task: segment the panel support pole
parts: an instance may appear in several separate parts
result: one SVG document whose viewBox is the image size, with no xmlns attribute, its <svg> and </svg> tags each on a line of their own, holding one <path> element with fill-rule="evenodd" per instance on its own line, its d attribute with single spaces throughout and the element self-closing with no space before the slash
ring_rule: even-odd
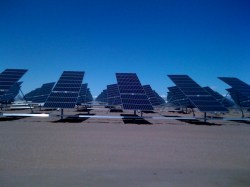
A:
<svg viewBox="0 0 250 187">
<path fill-rule="evenodd" d="M 206 124 L 207 120 L 207 115 L 205 111 L 204 113 L 204 121 Z"/>
<path fill-rule="evenodd" d="M 63 120 L 64 110 L 62 108 L 61 111 L 60 119 Z"/>
</svg>

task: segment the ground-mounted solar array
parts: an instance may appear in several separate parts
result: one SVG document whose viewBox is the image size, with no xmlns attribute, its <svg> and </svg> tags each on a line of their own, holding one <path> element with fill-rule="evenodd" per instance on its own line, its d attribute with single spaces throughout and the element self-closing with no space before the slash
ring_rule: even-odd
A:
<svg viewBox="0 0 250 187">
<path fill-rule="evenodd" d="M 122 108 L 126 110 L 143 110 L 147 111 L 148 110 L 153 110 L 152 104 L 150 102 L 138 78 L 136 74 L 134 73 L 116 73 L 117 82 L 121 98 L 122 104 Z"/>
<path fill-rule="evenodd" d="M 8 91 L 11 89 L 16 90 L 15 86 L 18 86 L 18 83 L 17 83 L 21 78 L 27 71 L 26 69 L 5 69 L 0 75 L 0 102 L 4 102 L 5 96 L 5 94 L 8 94 Z"/>
<path fill-rule="evenodd" d="M 95 100 L 99 102 L 105 103 L 109 102 L 107 100 L 107 89 L 104 89 L 96 98 Z"/>
<path fill-rule="evenodd" d="M 76 106 L 79 93 L 81 88 L 84 75 L 84 72 L 80 71 L 64 71 L 60 78 L 53 89 L 46 101 L 44 105 L 45 108 L 73 108 Z"/>
<path fill-rule="evenodd" d="M 202 112 L 227 112 L 228 110 L 220 103 L 210 94 L 205 90 L 198 84 L 187 75 L 168 75 L 168 76 L 176 85 L 180 90 L 189 100 L 192 104 Z"/>
</svg>

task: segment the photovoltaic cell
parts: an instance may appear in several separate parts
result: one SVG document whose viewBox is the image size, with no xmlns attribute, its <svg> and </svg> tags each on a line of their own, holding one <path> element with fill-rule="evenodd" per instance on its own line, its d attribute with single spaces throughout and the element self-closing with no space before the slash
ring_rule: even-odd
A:
<svg viewBox="0 0 250 187">
<path fill-rule="evenodd" d="M 220 103 L 211 95 L 204 89 L 188 76 L 186 75 L 168 75 L 168 76 L 176 85 L 185 96 L 189 99 L 192 104 L 202 112 L 222 112 L 229 111 Z"/>
<path fill-rule="evenodd" d="M 78 71 L 64 71 L 59 80 L 55 86 L 53 90 L 47 99 L 44 105 L 44 107 L 49 108 L 74 108 L 77 103 L 77 101 L 82 84 L 82 81 L 84 76 L 84 72 Z"/>
<path fill-rule="evenodd" d="M 134 73 L 116 73 L 116 76 L 119 90 L 122 104 L 123 109 L 128 110 L 153 110 L 152 104 L 150 102 L 136 74 Z"/>
<path fill-rule="evenodd" d="M 168 98 L 168 102 L 180 107 L 193 108 L 194 108 L 194 106 L 187 97 L 177 86 L 172 86 L 174 87 L 168 87 L 169 93 L 167 94 L 169 94 Z"/>
<path fill-rule="evenodd" d="M 97 97 L 95 100 L 100 102 L 107 103 L 107 89 L 104 89 Z"/>
</svg>

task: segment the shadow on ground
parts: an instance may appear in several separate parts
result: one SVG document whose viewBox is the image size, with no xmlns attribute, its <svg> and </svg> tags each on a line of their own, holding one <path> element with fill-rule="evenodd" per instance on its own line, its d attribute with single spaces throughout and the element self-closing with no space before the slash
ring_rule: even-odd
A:
<svg viewBox="0 0 250 187">
<path fill-rule="evenodd" d="M 125 117 L 127 118 L 123 118 L 124 125 L 125 124 L 130 124 L 145 125 L 151 125 L 153 124 L 143 118 L 138 116 L 139 115 L 127 114 L 122 114 L 120 115 Z"/>
<path fill-rule="evenodd" d="M 75 114 L 77 115 L 67 117 L 63 119 L 58 119 L 60 120 L 53 121 L 53 123 L 80 123 L 87 120 L 88 119 L 90 118 L 88 117 L 81 117 L 80 119 L 79 115 L 83 115 L 81 116 L 87 115 L 87 116 L 91 115 L 92 116 L 96 114 L 83 114 L 79 113 L 81 114 Z"/>
<path fill-rule="evenodd" d="M 202 121 L 194 119 L 178 119 L 178 121 L 184 122 L 189 124 L 200 125 L 215 126 L 221 126 L 221 124 L 219 124 L 207 122 Z"/>
<path fill-rule="evenodd" d="M 230 120 L 230 121 L 239 123 L 250 124 L 250 121 L 244 120 Z"/>
<path fill-rule="evenodd" d="M 25 118 L 28 118 L 26 117 L 17 117 L 14 116 L 10 117 L 0 117 L 0 121 L 13 121 Z"/>
</svg>

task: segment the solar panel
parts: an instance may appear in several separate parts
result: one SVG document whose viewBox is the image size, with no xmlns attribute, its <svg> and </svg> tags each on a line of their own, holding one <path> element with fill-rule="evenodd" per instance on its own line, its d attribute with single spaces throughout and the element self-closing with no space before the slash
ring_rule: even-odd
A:
<svg viewBox="0 0 250 187">
<path fill-rule="evenodd" d="M 123 109 L 132 110 L 153 110 L 152 104 L 150 102 L 136 74 L 134 73 L 116 73 L 116 76 L 119 90 L 121 98 L 122 104 Z"/>
<path fill-rule="evenodd" d="M 162 105 L 166 103 L 164 99 L 154 90 L 153 91 L 160 102 L 161 104 Z"/>
<path fill-rule="evenodd" d="M 229 111 L 221 104 L 212 96 L 199 85 L 187 75 L 168 75 L 168 77 L 172 80 L 185 96 L 189 99 L 192 104 L 202 112 L 222 112 Z"/>
<path fill-rule="evenodd" d="M 101 102 L 107 103 L 107 89 L 104 89 L 97 97 L 95 100 Z"/>
<path fill-rule="evenodd" d="M 31 101 L 35 103 L 44 103 L 50 94 L 52 90 L 54 85 L 55 85 L 55 82 L 50 82 L 52 83 L 46 83 L 41 86 L 41 88 L 37 89 L 32 98 Z"/>
<path fill-rule="evenodd" d="M 1 101 L 4 102 L 12 102 L 16 99 L 15 98 L 18 94 L 19 93 L 22 82 L 18 82 L 14 84 L 1 98 Z"/>
<path fill-rule="evenodd" d="M 44 105 L 44 107 L 49 108 L 74 108 L 77 102 L 78 96 L 81 88 L 82 82 L 84 76 L 84 72 L 78 71 L 64 71 L 63 73 L 56 84 L 52 92 L 51 92 Z"/>
<path fill-rule="evenodd" d="M 143 85 L 143 88 L 150 101 L 150 102 L 153 106 L 157 106 L 161 105 L 161 103 L 159 99 L 157 97 L 155 93 L 152 89 L 150 85 Z"/>
<path fill-rule="evenodd" d="M 182 107 L 190 108 L 194 108 L 194 106 L 187 97 L 177 86 L 172 86 L 174 87 L 168 87 L 168 90 L 171 92 L 167 93 L 171 95 L 168 98 L 168 102 L 174 105 Z"/>
<path fill-rule="evenodd" d="M 230 95 L 236 104 L 241 107 L 248 107 L 246 108 L 250 107 L 250 100 L 244 95 L 243 95 L 235 89 L 233 88 L 228 88 L 230 89 L 226 89 L 230 94 Z"/>
<path fill-rule="evenodd" d="M 233 106 L 233 103 L 226 98 L 222 96 L 222 95 L 217 92 L 213 90 L 209 87 L 207 86 L 208 87 L 203 87 L 207 92 L 215 98 L 215 99 L 226 107 L 230 107 Z"/>
<path fill-rule="evenodd" d="M 5 69 L 0 75 L 0 101 L 2 101 L 2 97 L 4 97 L 4 96 L 18 81 L 27 71 L 26 69 Z"/>
<path fill-rule="evenodd" d="M 232 97 L 232 98 L 236 98 L 237 97 L 238 102 L 246 102 L 244 103 L 250 102 L 250 85 L 242 81 L 237 78 L 231 77 L 219 77 L 219 79 L 231 86 L 233 90 L 231 90 L 230 94 Z M 233 93 L 233 96 L 232 95 Z"/>
<path fill-rule="evenodd" d="M 37 88 L 33 90 L 24 95 L 24 99 L 27 101 L 32 101 L 32 100 L 34 96 L 35 94 L 36 96 L 36 94 L 39 90 L 41 88 Z"/>
<path fill-rule="evenodd" d="M 121 105 L 121 99 L 119 89 L 117 84 L 110 84 L 112 85 L 107 85 L 107 97 L 108 105 L 110 106 Z"/>
<path fill-rule="evenodd" d="M 86 102 L 90 102 L 93 101 L 93 97 L 89 88 L 87 88 L 86 101 Z"/>
</svg>

